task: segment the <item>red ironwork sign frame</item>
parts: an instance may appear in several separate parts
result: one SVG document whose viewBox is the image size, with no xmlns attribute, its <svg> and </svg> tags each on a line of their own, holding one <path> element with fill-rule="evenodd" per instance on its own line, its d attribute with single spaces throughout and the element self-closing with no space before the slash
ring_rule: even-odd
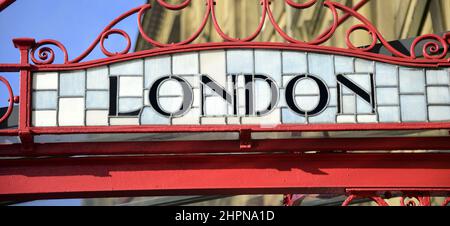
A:
<svg viewBox="0 0 450 226">
<path fill-rule="evenodd" d="M 0 144 L 0 199 L 86 197 L 199 194 L 326 193 L 350 194 L 347 204 L 357 196 L 369 196 L 379 204 L 385 204 L 377 195 L 390 191 L 400 191 L 412 196 L 447 195 L 450 190 L 450 154 L 440 153 L 416 154 L 391 154 L 384 153 L 350 154 L 345 151 L 374 150 L 450 150 L 450 137 L 320 138 L 280 140 L 251 140 L 251 132 L 401 130 L 413 130 L 450 129 L 450 123 L 340 124 L 310 125 L 281 125 L 271 128 L 247 125 L 205 126 L 121 126 L 99 127 L 32 127 L 31 122 L 31 95 L 32 73 L 42 71 L 65 71 L 83 69 L 146 57 L 175 53 L 217 49 L 271 49 L 292 50 L 342 55 L 411 67 L 433 68 L 450 67 L 449 55 L 450 33 L 440 36 L 432 34 L 418 37 L 414 40 L 407 55 L 394 48 L 369 21 L 356 11 L 369 1 L 362 0 L 352 8 L 333 1 L 326 1 L 322 4 L 333 14 L 333 22 L 330 28 L 308 43 L 289 36 L 278 24 L 272 12 L 269 0 L 260 0 L 262 16 L 257 28 L 250 36 L 243 38 L 233 38 L 223 32 L 215 15 L 215 0 L 204 0 L 206 7 L 202 22 L 197 30 L 189 38 L 178 43 L 163 44 L 147 36 L 140 21 L 151 5 L 147 4 L 130 10 L 113 20 L 81 55 L 71 59 L 65 46 L 56 40 L 47 39 L 39 41 L 29 38 L 18 38 L 13 40 L 15 47 L 19 49 L 21 58 L 19 64 L 0 64 L 0 72 L 20 72 L 20 98 L 14 95 L 8 81 L 0 76 L 0 81 L 6 85 L 9 93 L 9 106 L 5 115 L 1 116 L 0 123 L 6 120 L 11 113 L 14 103 L 19 103 L 19 128 L 0 130 L 0 136 L 19 136 L 21 144 Z M 182 132 L 240 132 L 240 140 L 232 141 L 119 142 L 97 143 L 35 143 L 33 137 L 39 135 L 85 134 L 94 133 L 156 133 Z M 113 27 L 132 14 L 138 14 L 138 30 L 143 39 L 152 45 L 153 49 L 130 53 L 131 42 L 128 33 Z M 348 29 L 346 37 L 347 48 L 324 46 L 343 22 L 352 16 L 361 23 Z M 225 41 L 218 43 L 191 44 L 201 33 L 210 19 L 216 31 Z M 285 42 L 281 43 L 253 42 L 268 20 Z M 103 44 L 111 34 L 121 35 L 128 44 L 122 52 L 110 52 Z M 358 48 L 351 42 L 350 35 L 357 30 L 366 31 L 373 39 L 368 47 Z M 168 10 L 182 10 L 190 4 L 201 4 L 187 0 L 174 6 L 162 0 L 156 1 Z M 107 58 L 82 62 L 98 45 Z M 301 4 L 290 0 L 285 0 L 286 4 L 297 9 L 303 9 L 318 4 L 316 0 Z M 380 42 L 393 56 L 388 56 L 370 52 Z M 58 47 L 63 54 L 63 64 L 55 64 L 55 51 L 50 46 Z M 423 44 L 422 57 L 418 58 L 415 53 L 419 45 Z M 322 154 L 308 155 L 303 152 L 316 150 Z M 292 203 L 292 197 L 287 196 L 286 203 Z M 177 154 L 172 156 L 161 156 L 156 154 Z M 249 155 L 232 155 L 245 152 Z M 10 0 L 1 4 L 11 4 Z M 339 153 L 333 153 L 337 150 L 344 150 Z M 84 156 L 75 158 L 70 156 Z"/>
</svg>

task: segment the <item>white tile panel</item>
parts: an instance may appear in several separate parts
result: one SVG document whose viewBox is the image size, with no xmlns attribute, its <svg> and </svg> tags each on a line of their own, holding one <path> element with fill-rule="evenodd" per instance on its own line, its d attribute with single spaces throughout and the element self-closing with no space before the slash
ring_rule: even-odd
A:
<svg viewBox="0 0 450 226">
<path fill-rule="evenodd" d="M 398 88 L 378 88 L 376 94 L 377 92 L 377 105 L 398 105 L 399 103 L 399 99 Z"/>
<path fill-rule="evenodd" d="M 427 89 L 427 93 L 428 103 L 431 104 L 450 104 L 450 88 L 448 87 L 428 87 Z"/>
<path fill-rule="evenodd" d="M 337 74 L 342 73 L 354 73 L 354 58 L 341 56 L 336 56 L 334 57 L 335 61 L 335 71 Z"/>
<path fill-rule="evenodd" d="M 51 109 L 55 109 L 56 111 L 57 105 L 57 100 L 58 96 L 57 91 L 34 91 L 32 96 L 33 102 L 32 100 L 32 105 L 33 109 L 44 109 L 48 110 Z"/>
<path fill-rule="evenodd" d="M 152 85 L 155 80 L 163 76 L 172 75 L 171 70 L 172 72 L 171 65 L 171 57 L 169 56 L 160 56 L 156 57 L 153 57 L 145 59 L 145 87 L 148 88 Z"/>
<path fill-rule="evenodd" d="M 376 67 L 375 72 L 376 70 L 375 77 L 376 85 L 379 86 L 397 86 L 398 84 L 398 77 L 397 75 L 398 71 L 397 67 L 398 66 L 381 63 L 376 63 Z"/>
<path fill-rule="evenodd" d="M 393 106 L 388 106 L 386 107 L 378 107 L 378 112 L 379 122 L 381 123 L 400 122 L 400 111 L 399 107 Z"/>
<path fill-rule="evenodd" d="M 32 114 L 32 125 L 36 127 L 52 127 L 57 126 L 57 111 L 53 110 L 45 110 L 43 111 L 33 111 Z"/>
<path fill-rule="evenodd" d="M 101 67 L 89 69 L 87 71 L 87 89 L 109 89 L 109 76 L 108 67 L 104 66 L 106 67 Z"/>
<path fill-rule="evenodd" d="M 402 95 L 401 98 L 401 118 L 403 122 L 425 122 L 427 119 L 427 111 L 426 100 L 424 96 L 420 95 Z"/>
<path fill-rule="evenodd" d="M 86 125 L 89 126 L 108 126 L 108 117 L 109 113 L 108 111 L 98 110 L 89 110 L 87 111 L 86 112 Z"/>
<path fill-rule="evenodd" d="M 60 126 L 83 126 L 84 124 L 85 107 L 84 98 L 60 98 L 59 100 L 59 104 L 58 121 Z"/>
<path fill-rule="evenodd" d="M 253 74 L 254 70 L 253 50 L 227 50 L 227 73 L 232 74 L 240 74 L 242 73 Z"/>
<path fill-rule="evenodd" d="M 122 75 L 143 75 L 144 69 L 143 71 L 144 65 L 142 58 L 137 60 L 134 60 L 125 62 L 117 63 L 110 66 L 110 75 L 117 75 L 115 76 Z"/>
<path fill-rule="evenodd" d="M 143 94 L 143 77 L 134 77 L 120 76 L 119 79 L 119 96 L 124 96 L 131 97 L 129 96 L 136 97 L 141 97 Z"/>
<path fill-rule="evenodd" d="M 424 70 L 403 68 L 401 66 L 400 71 L 400 93 L 417 92 L 424 93 L 425 91 L 425 76 L 423 72 L 423 71 Z"/>
<path fill-rule="evenodd" d="M 205 74 L 207 75 L 214 80 L 223 87 L 227 86 L 226 85 L 226 54 L 224 50 L 215 50 L 213 51 L 206 51 L 200 52 L 200 72 L 201 74 Z"/>
<path fill-rule="evenodd" d="M 49 89 L 57 90 L 58 88 L 58 73 L 56 72 L 41 72 L 37 73 L 34 73 L 33 76 L 33 89 L 39 90 L 46 89 L 48 90 Z"/>
<path fill-rule="evenodd" d="M 199 72 L 199 54 L 197 53 L 182 53 L 174 55 L 173 54 L 172 60 L 173 74 L 177 75 L 188 74 L 198 74 Z"/>
<path fill-rule="evenodd" d="M 282 64 L 283 70 L 283 74 L 304 74 L 308 72 L 307 65 L 307 58 L 305 53 L 298 52 L 284 51 L 282 53 L 282 58 L 283 66 Z"/>
<path fill-rule="evenodd" d="M 429 109 L 429 117 L 430 121 L 434 122 L 443 121 L 449 121 L 450 119 L 450 106 L 430 106 Z"/>
<path fill-rule="evenodd" d="M 116 118 L 112 117 L 108 120 L 110 120 L 110 125 L 112 126 L 129 125 L 139 125 L 139 118 L 135 117 L 137 118 L 129 117 L 131 118 L 124 117 Z"/>
<path fill-rule="evenodd" d="M 204 125 L 225 125 L 226 123 L 226 118 L 222 117 L 202 117 L 201 120 L 201 124 Z"/>
<path fill-rule="evenodd" d="M 87 91 L 86 94 L 86 108 L 89 109 L 108 109 L 109 107 L 109 92 L 107 91 Z"/>
<path fill-rule="evenodd" d="M 59 84 L 60 82 L 59 92 L 60 96 L 84 96 L 85 91 L 86 87 L 85 80 L 85 71 L 83 70 L 79 70 L 81 71 L 76 71 L 60 73 Z"/>
<path fill-rule="evenodd" d="M 280 51 L 272 50 L 255 50 L 254 55 L 255 53 L 255 74 L 260 74 L 265 75 L 271 78 L 276 82 L 276 83 L 278 87 L 281 83 L 282 64 L 281 61 L 281 53 Z"/>
<path fill-rule="evenodd" d="M 335 107 L 327 107 L 325 110 L 318 115 L 316 116 L 309 116 L 308 119 L 309 123 L 313 124 L 326 123 L 336 123 L 337 108 Z"/>
<path fill-rule="evenodd" d="M 174 118 L 172 118 L 172 124 L 175 125 L 196 125 L 200 124 L 200 109 L 196 108 L 194 109 L 192 109 L 184 115 L 180 117 Z"/>
<path fill-rule="evenodd" d="M 375 63 L 372 61 L 370 61 L 362 59 L 355 59 L 355 72 L 358 73 L 373 73 L 374 69 L 373 64 Z"/>
<path fill-rule="evenodd" d="M 144 107 L 141 113 L 140 120 L 141 125 L 169 125 L 170 123 L 170 119 L 166 117 L 162 116 L 156 112 L 150 107 Z"/>
<path fill-rule="evenodd" d="M 444 69 L 440 69 L 442 70 L 427 70 L 426 72 L 427 80 L 427 84 L 430 85 L 450 85 L 449 71 Z"/>
<path fill-rule="evenodd" d="M 336 85 L 336 78 L 334 68 L 334 64 L 333 57 L 330 55 L 318 54 L 308 54 L 309 68 L 309 73 L 323 79 L 329 88 L 330 87 L 335 87 Z"/>
</svg>

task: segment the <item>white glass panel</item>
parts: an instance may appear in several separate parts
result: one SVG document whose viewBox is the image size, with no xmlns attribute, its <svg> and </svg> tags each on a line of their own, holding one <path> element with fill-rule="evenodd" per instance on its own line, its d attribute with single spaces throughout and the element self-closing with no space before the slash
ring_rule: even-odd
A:
<svg viewBox="0 0 450 226">
<path fill-rule="evenodd" d="M 375 115 L 358 115 L 357 118 L 358 123 L 377 123 L 377 116 Z"/>
<path fill-rule="evenodd" d="M 397 105 L 399 104 L 398 89 L 396 88 L 378 88 L 377 91 L 377 104 L 380 105 L 388 105 L 393 104 Z"/>
<path fill-rule="evenodd" d="M 329 96 L 330 100 L 329 102 L 329 106 L 337 106 L 338 102 L 337 104 L 337 88 L 330 88 L 329 91 Z"/>
<path fill-rule="evenodd" d="M 242 124 L 248 124 L 257 125 L 261 125 L 261 127 L 267 128 L 271 128 L 276 126 L 280 124 L 281 122 L 281 113 L 280 109 L 275 109 L 269 114 L 264 116 L 258 117 L 252 117 L 242 118 Z"/>
<path fill-rule="evenodd" d="M 109 107 L 109 92 L 107 91 L 87 91 L 86 98 L 86 108 L 91 109 L 108 109 Z"/>
<path fill-rule="evenodd" d="M 236 125 L 241 124 L 240 121 L 240 117 L 228 117 L 226 118 L 227 124 L 233 125 Z"/>
<path fill-rule="evenodd" d="M 307 58 L 305 53 L 296 52 L 284 51 L 282 52 L 283 70 L 283 74 L 304 74 L 308 72 L 307 65 Z"/>
<path fill-rule="evenodd" d="M 336 56 L 335 57 L 335 69 L 336 73 L 353 73 L 354 71 L 354 59 L 350 57 Z"/>
<path fill-rule="evenodd" d="M 178 54 L 173 56 L 172 61 L 173 65 L 173 74 L 177 75 L 178 74 L 198 74 L 199 72 L 199 57 L 198 53 L 181 53 L 183 54 Z"/>
<path fill-rule="evenodd" d="M 150 106 L 149 91 L 150 90 L 144 90 L 144 105 L 146 106 Z"/>
<path fill-rule="evenodd" d="M 126 125 L 139 125 L 139 118 L 135 118 L 129 117 L 131 118 L 110 118 L 110 124 L 111 126 Z"/>
<path fill-rule="evenodd" d="M 220 97 L 218 96 L 213 96 L 205 98 L 205 115 L 210 116 L 226 115 L 227 113 L 227 102 Z"/>
<path fill-rule="evenodd" d="M 287 105 L 285 95 L 285 89 L 280 89 L 279 92 L 279 102 L 277 106 L 278 107 L 287 107 Z"/>
<path fill-rule="evenodd" d="M 34 73 L 33 76 L 33 89 L 39 90 L 42 89 L 54 89 L 54 90 L 58 89 L 58 73 L 54 72 L 41 72 L 39 73 Z"/>
<path fill-rule="evenodd" d="M 361 59 L 356 59 L 355 62 L 355 72 L 360 73 L 373 73 L 373 63 L 374 62 Z"/>
<path fill-rule="evenodd" d="M 107 111 L 89 110 L 87 111 L 86 112 L 86 122 L 87 126 L 107 126 L 108 124 L 108 118 L 109 112 Z"/>
<path fill-rule="evenodd" d="M 320 94 L 319 88 L 316 82 L 313 80 L 309 78 L 307 79 L 303 79 L 297 82 L 297 84 L 295 88 L 295 94 L 318 95 Z"/>
<path fill-rule="evenodd" d="M 110 66 L 110 74 L 113 75 L 143 75 L 143 60 L 139 59 L 137 60 L 129 61 L 125 62 L 117 63 Z"/>
<path fill-rule="evenodd" d="M 186 114 L 181 117 L 173 118 L 172 120 L 172 124 L 177 125 L 196 125 L 200 124 L 200 109 L 196 108 L 197 109 L 190 109 L 190 111 Z"/>
<path fill-rule="evenodd" d="M 356 115 L 340 115 L 338 116 L 337 117 L 337 123 L 356 123 Z"/>
<path fill-rule="evenodd" d="M 158 57 L 154 57 L 148 58 L 145 61 L 145 86 L 146 88 L 150 88 L 150 87 L 154 81 L 160 77 L 164 76 L 171 75 L 171 57 L 169 56 L 162 56 Z"/>
<path fill-rule="evenodd" d="M 308 54 L 309 66 L 309 70 L 310 74 L 317 76 L 323 79 L 329 87 L 335 87 L 336 85 L 336 81 L 334 69 L 333 58 L 331 55 L 313 54 Z"/>
<path fill-rule="evenodd" d="M 265 109 L 269 106 L 271 99 L 272 95 L 270 87 L 268 83 L 264 81 L 260 80 L 256 80 L 255 83 L 255 106 L 256 110 L 261 110 Z"/>
<path fill-rule="evenodd" d="M 376 63 L 376 72 L 375 77 L 377 86 L 383 85 L 384 86 L 396 86 L 398 85 L 397 70 L 397 66 L 386 64 L 380 63 Z"/>
<path fill-rule="evenodd" d="M 355 114 L 356 112 L 356 100 L 355 96 L 343 96 L 342 101 L 343 106 L 343 110 L 344 114 Z"/>
<path fill-rule="evenodd" d="M 429 117 L 430 121 L 450 121 L 450 106 L 430 106 L 429 109 Z"/>
<path fill-rule="evenodd" d="M 219 84 L 223 87 L 227 86 L 226 85 L 226 58 L 225 51 L 223 50 L 216 50 L 214 51 L 205 51 L 200 53 L 200 73 L 203 74 L 207 75 L 211 78 L 212 78 Z"/>
<path fill-rule="evenodd" d="M 150 107 L 145 107 L 142 112 L 140 118 L 142 126 L 143 125 L 169 125 L 170 123 L 170 119 L 166 117 L 161 116 L 160 114 L 156 112 Z"/>
<path fill-rule="evenodd" d="M 277 85 L 281 84 L 281 75 L 282 71 L 281 66 L 281 52 L 279 51 L 265 50 L 255 50 L 255 73 L 258 74 L 262 74 L 272 78 L 276 83 Z"/>
<path fill-rule="evenodd" d="M 200 106 L 201 101 L 202 97 L 201 92 L 200 94 L 200 89 L 198 88 L 194 88 L 193 90 L 192 88 L 193 96 L 193 100 L 192 107 L 196 107 L 199 108 Z"/>
<path fill-rule="evenodd" d="M 85 88 L 85 71 L 73 71 L 75 72 L 61 73 L 60 76 L 60 88 L 59 92 L 61 96 L 84 96 Z"/>
<path fill-rule="evenodd" d="M 427 79 L 427 83 L 430 85 L 449 85 L 450 81 L 449 76 L 449 72 L 446 70 L 427 70 L 426 73 Z"/>
<path fill-rule="evenodd" d="M 309 116 L 308 121 L 311 123 L 335 123 L 336 121 L 337 108 L 335 107 L 327 107 L 322 113 L 317 116 Z"/>
<path fill-rule="evenodd" d="M 109 79 L 108 68 L 106 67 L 101 67 L 97 68 L 89 69 L 87 71 L 87 89 L 109 89 Z"/>
<path fill-rule="evenodd" d="M 136 111 L 141 109 L 143 104 L 143 102 L 142 98 L 120 98 L 119 101 L 119 113 L 127 113 Z"/>
<path fill-rule="evenodd" d="M 379 121 L 382 122 L 400 122 L 400 112 L 399 107 L 378 107 L 378 111 Z"/>
<path fill-rule="evenodd" d="M 421 93 L 425 92 L 425 77 L 423 71 L 424 70 L 410 69 L 400 68 L 400 92 L 404 93 L 407 92 L 421 92 Z"/>
<path fill-rule="evenodd" d="M 426 101 L 424 96 L 416 95 L 402 95 L 401 98 L 401 109 L 402 121 L 407 122 L 425 122 L 427 119 L 427 110 Z"/>
<path fill-rule="evenodd" d="M 446 104 L 450 104 L 450 89 L 447 87 L 428 87 L 427 90 L 428 102 L 431 103 Z"/>
<path fill-rule="evenodd" d="M 253 50 L 228 50 L 227 53 L 227 72 L 230 73 L 244 73 L 253 74 L 254 69 L 253 54 Z"/>
<path fill-rule="evenodd" d="M 119 96 L 130 96 L 141 97 L 143 94 L 143 78 L 141 77 L 128 77 L 122 76 L 118 79 L 120 80 L 119 91 Z"/>
<path fill-rule="evenodd" d="M 59 103 L 59 114 L 58 112 L 59 124 L 61 126 L 80 126 L 84 125 L 84 112 L 85 108 L 84 103 L 84 98 L 60 98 Z"/>
<path fill-rule="evenodd" d="M 298 96 L 294 99 L 296 99 L 296 103 L 298 107 L 305 111 L 310 111 L 314 109 L 317 105 L 320 99 L 320 97 L 318 96 Z"/>
<path fill-rule="evenodd" d="M 182 96 L 183 94 L 182 86 L 180 84 L 177 80 L 171 79 L 166 81 L 160 85 L 159 90 L 159 95 L 177 95 Z"/>
<path fill-rule="evenodd" d="M 52 127 L 57 125 L 56 120 L 57 111 L 51 111 L 45 110 L 47 111 L 33 111 L 32 114 L 32 125 L 37 127 L 41 127 L 50 126 Z"/>
<path fill-rule="evenodd" d="M 159 104 L 161 108 L 165 111 L 173 113 L 179 111 L 183 100 L 183 98 L 181 97 L 160 97 L 159 100 Z"/>
<path fill-rule="evenodd" d="M 33 106 L 31 106 L 35 109 L 55 109 L 56 111 L 57 105 L 57 91 L 36 91 L 34 92 L 33 93 L 33 102 L 32 100 Z"/>
<path fill-rule="evenodd" d="M 365 114 L 372 113 L 372 108 L 371 104 L 368 103 L 361 98 L 359 97 L 356 98 L 357 104 L 357 113 L 360 114 Z"/>
<path fill-rule="evenodd" d="M 201 119 L 201 124 L 206 125 L 222 125 L 226 124 L 226 118 L 224 117 L 205 117 Z"/>
<path fill-rule="evenodd" d="M 287 108 L 284 108 L 280 111 L 282 111 L 282 123 L 287 124 L 302 124 L 306 122 L 306 118 L 297 114 L 291 110 Z"/>
</svg>

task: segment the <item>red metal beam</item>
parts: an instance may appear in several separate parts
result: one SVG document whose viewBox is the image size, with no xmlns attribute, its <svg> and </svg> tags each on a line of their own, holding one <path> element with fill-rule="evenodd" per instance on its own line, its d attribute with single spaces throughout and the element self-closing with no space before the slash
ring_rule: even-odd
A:
<svg viewBox="0 0 450 226">
<path fill-rule="evenodd" d="M 450 150 L 450 137 L 375 137 L 373 138 L 316 138 L 294 139 L 276 139 L 252 140 L 251 145 L 243 148 L 240 140 L 217 141 L 169 141 L 147 142 L 104 142 L 62 143 L 33 144 L 33 147 L 24 147 L 22 144 L 0 145 L 0 157 L 48 156 L 98 155 L 119 155 L 142 154 L 178 154 L 213 153 L 236 153 L 240 152 L 251 153 L 265 152 L 263 153 L 284 152 L 327 151 L 387 150 Z"/>
<path fill-rule="evenodd" d="M 281 155 L 196 156 L 142 157 L 83 158 L 0 160 L 0 200 L 8 200 L 53 198 L 133 196 L 164 195 L 183 195 L 232 194 L 282 194 L 333 193 L 344 194 L 349 190 L 353 191 L 374 189 L 378 191 L 389 190 L 414 192 L 429 191 L 438 193 L 450 192 L 450 154 L 367 154 Z"/>
</svg>

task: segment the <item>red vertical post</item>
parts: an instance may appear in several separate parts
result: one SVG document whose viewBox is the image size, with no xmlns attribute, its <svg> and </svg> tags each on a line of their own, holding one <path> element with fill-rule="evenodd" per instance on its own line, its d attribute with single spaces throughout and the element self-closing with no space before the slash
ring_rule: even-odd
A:
<svg viewBox="0 0 450 226">
<path fill-rule="evenodd" d="M 35 40 L 31 38 L 18 38 L 13 40 L 14 46 L 19 49 L 20 53 L 20 63 L 21 67 L 20 72 L 20 93 L 19 116 L 19 136 L 25 150 L 30 150 L 32 147 L 33 139 L 32 135 L 30 131 L 31 122 L 31 81 L 31 67 L 29 61 L 29 52 L 31 48 L 35 45 Z"/>
</svg>

